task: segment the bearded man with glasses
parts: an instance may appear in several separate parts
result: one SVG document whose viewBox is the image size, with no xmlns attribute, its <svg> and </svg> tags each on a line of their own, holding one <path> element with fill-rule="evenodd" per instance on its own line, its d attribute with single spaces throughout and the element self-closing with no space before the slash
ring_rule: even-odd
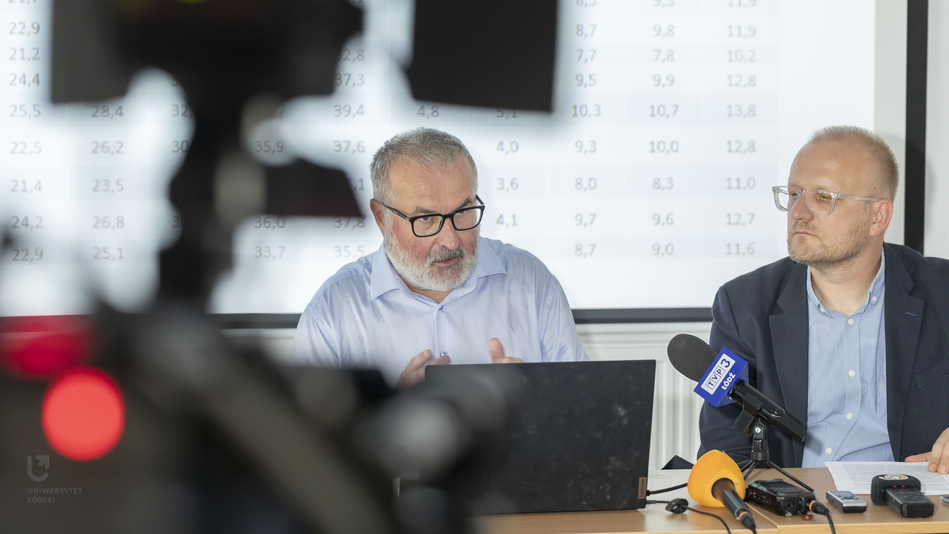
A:
<svg viewBox="0 0 949 534">
<path fill-rule="evenodd" d="M 949 260 L 924 257 L 909 248 L 884 242 L 884 234 L 891 219 L 899 172 L 892 152 L 880 137 L 856 127 L 829 127 L 817 132 L 792 161 L 787 185 L 772 188 L 777 209 L 787 212 L 788 257 L 726 283 L 715 296 L 710 344 L 716 350 L 725 346 L 749 361 L 749 382 L 777 403 L 806 428 L 805 443 L 795 442 L 781 432 L 769 431 L 770 459 L 783 467 L 823 467 L 827 461 L 894 461 L 929 462 L 929 470 L 949 474 Z M 752 438 L 738 434 L 732 426 L 741 409 L 734 405 L 716 408 L 706 403 L 700 416 L 701 453 L 720 448 L 739 462 L 750 458 Z"/>
<path fill-rule="evenodd" d="M 325 366 L 375 368 L 381 370 L 388 382 L 400 389 L 416 385 L 424 379 L 425 366 L 455 363 L 505 363 L 590 360 L 577 334 L 570 307 L 558 281 L 536 257 L 516 247 L 491 239 L 480 239 L 479 226 L 486 207 L 477 194 L 477 167 L 462 142 L 452 135 L 433 129 L 421 128 L 392 137 L 375 154 L 370 168 L 374 196 L 369 205 L 384 239 L 381 249 L 343 267 L 321 286 L 300 318 L 291 353 L 294 360 Z"/>
</svg>

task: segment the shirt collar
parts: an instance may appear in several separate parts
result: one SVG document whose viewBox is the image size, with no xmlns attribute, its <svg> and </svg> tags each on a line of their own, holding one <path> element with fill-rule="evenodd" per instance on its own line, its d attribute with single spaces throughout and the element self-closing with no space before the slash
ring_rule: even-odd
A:
<svg viewBox="0 0 949 534">
<path fill-rule="evenodd" d="M 405 296 L 412 297 L 419 296 L 411 291 L 392 266 L 385 252 L 385 243 L 383 243 L 373 258 L 370 288 L 370 299 L 374 299 L 392 290 L 400 290 Z M 459 296 L 469 293 L 475 289 L 478 279 L 497 274 L 506 274 L 506 269 L 492 246 L 487 243 L 485 239 L 481 238 L 478 245 L 478 262 L 472 274 L 462 286 L 452 291 L 443 303 L 451 299 L 456 292 Z"/>
<path fill-rule="evenodd" d="M 853 314 L 855 315 L 860 314 L 869 304 L 876 305 L 882 303 L 885 286 L 885 255 L 881 250 L 881 263 L 877 273 L 868 291 L 867 301 Z M 823 307 L 819 299 L 813 289 L 812 282 L 811 268 L 807 266 L 807 280 L 806 284 L 808 304 L 822 313 L 828 313 Z"/>
</svg>

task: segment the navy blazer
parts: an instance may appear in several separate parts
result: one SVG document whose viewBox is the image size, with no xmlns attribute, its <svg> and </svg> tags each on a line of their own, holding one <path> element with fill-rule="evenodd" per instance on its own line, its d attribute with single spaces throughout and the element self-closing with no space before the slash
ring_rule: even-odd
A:
<svg viewBox="0 0 949 534">
<path fill-rule="evenodd" d="M 894 459 L 901 462 L 908 456 L 930 451 L 938 436 L 949 427 L 949 260 L 925 258 L 913 250 L 899 245 L 884 244 L 885 270 L 885 308 L 887 426 Z M 806 286 L 806 266 L 785 258 L 732 280 L 720 288 L 714 301 L 710 344 L 716 351 L 725 346 L 749 361 L 749 382 L 785 409 L 792 418 L 807 427 L 808 373 L 808 316 Z M 750 459 L 751 439 L 734 431 L 732 426 L 741 409 L 735 404 L 716 408 L 706 402 L 700 415 L 701 453 L 720 448 L 738 462 Z M 773 427 L 769 431 L 770 460 L 783 467 L 801 467 L 805 446 Z"/>
</svg>

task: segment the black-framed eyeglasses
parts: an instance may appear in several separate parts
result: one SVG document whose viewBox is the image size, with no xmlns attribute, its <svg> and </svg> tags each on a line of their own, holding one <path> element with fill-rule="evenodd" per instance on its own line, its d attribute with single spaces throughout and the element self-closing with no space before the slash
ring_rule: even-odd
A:
<svg viewBox="0 0 949 534">
<path fill-rule="evenodd" d="M 773 186 L 772 190 L 774 195 L 774 201 L 777 208 L 782 211 L 790 211 L 803 196 L 806 207 L 815 215 L 824 217 L 831 214 L 838 198 L 862 201 L 876 201 L 884 199 L 870 197 L 865 197 L 821 190 L 807 190 L 792 186 Z"/>
<path fill-rule="evenodd" d="M 410 217 L 391 207 L 381 202 L 383 206 L 410 223 L 415 237 L 432 237 L 440 232 L 446 219 L 450 219 L 456 231 L 463 231 L 470 230 L 478 226 L 482 219 L 485 206 L 480 198 L 476 194 L 476 200 L 481 204 L 459 209 L 449 214 L 427 214 Z"/>
</svg>

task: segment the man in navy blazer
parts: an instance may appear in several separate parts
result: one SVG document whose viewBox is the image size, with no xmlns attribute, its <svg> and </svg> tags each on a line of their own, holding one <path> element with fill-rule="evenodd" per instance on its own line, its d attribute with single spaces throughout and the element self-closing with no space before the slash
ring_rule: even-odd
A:
<svg viewBox="0 0 949 534">
<path fill-rule="evenodd" d="M 803 444 L 777 430 L 769 429 L 770 459 L 783 467 L 823 466 L 825 461 L 864 461 L 883 460 L 929 461 L 929 470 L 949 474 L 949 260 L 926 258 L 906 247 L 883 242 L 883 236 L 892 216 L 899 172 L 891 151 L 879 137 L 857 127 L 833 127 L 818 131 L 793 159 L 787 186 L 774 187 L 776 206 L 788 212 L 788 257 L 725 283 L 714 300 L 710 345 L 717 350 L 724 346 L 749 361 L 749 382 L 781 406 L 808 430 Z M 706 403 L 700 416 L 701 453 L 720 448 L 739 462 L 749 459 L 752 440 L 731 428 L 741 409 L 734 404 L 716 408 Z"/>
</svg>

